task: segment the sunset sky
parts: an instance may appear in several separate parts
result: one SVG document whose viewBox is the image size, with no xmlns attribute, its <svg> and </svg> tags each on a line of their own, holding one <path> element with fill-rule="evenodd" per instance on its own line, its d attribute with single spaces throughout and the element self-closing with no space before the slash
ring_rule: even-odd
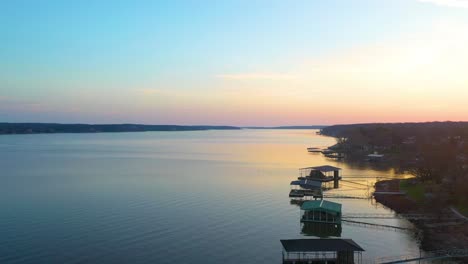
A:
<svg viewBox="0 0 468 264">
<path fill-rule="evenodd" d="M 26 1 L 0 1 L 0 122 L 116 123 L 237 125 L 244 126 L 306 125 L 343 123 L 468 120 L 468 0 L 387 0 L 225 1 Z"/>
</svg>

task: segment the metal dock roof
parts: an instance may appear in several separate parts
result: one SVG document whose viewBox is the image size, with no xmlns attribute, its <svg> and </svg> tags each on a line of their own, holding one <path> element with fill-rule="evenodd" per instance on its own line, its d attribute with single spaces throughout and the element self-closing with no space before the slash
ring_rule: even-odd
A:
<svg viewBox="0 0 468 264">
<path fill-rule="evenodd" d="M 328 201 L 324 200 L 315 200 L 313 201 L 308 201 L 303 203 L 301 207 L 301 210 L 309 211 L 312 210 L 316 210 L 321 209 L 321 210 L 330 212 L 335 213 L 341 213 L 342 206 L 341 204 Z"/>
<path fill-rule="evenodd" d="M 351 239 L 291 239 L 289 240 L 280 240 L 283 247 L 287 252 L 306 252 L 329 251 L 366 251 Z"/>
<path fill-rule="evenodd" d="M 301 168 L 301 170 L 310 169 L 319 171 L 324 172 L 328 172 L 341 170 L 341 168 L 336 167 L 328 165 L 325 165 L 321 166 L 311 167 Z"/>
</svg>

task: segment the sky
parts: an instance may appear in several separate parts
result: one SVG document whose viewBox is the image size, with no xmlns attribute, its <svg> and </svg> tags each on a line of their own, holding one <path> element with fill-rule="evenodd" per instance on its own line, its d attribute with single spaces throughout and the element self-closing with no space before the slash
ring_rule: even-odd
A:
<svg viewBox="0 0 468 264">
<path fill-rule="evenodd" d="M 468 0 L 312 0 L 278 1 L 274 0 L 196 1 L 86 1 L 19 0 L 0 2 L 0 122 L 118 123 L 261 126 L 331 124 L 381 122 L 468 121 Z"/>
</svg>

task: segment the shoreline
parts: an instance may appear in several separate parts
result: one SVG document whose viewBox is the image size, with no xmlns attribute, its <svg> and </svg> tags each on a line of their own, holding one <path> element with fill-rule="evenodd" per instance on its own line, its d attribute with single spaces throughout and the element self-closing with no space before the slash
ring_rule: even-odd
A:
<svg viewBox="0 0 468 264">
<path fill-rule="evenodd" d="M 399 214 L 411 214 L 434 215 L 438 218 L 420 219 L 416 220 L 406 219 L 414 224 L 417 229 L 421 231 L 422 236 L 420 241 L 421 247 L 424 251 L 431 251 L 443 249 L 464 248 L 468 248 L 468 218 L 452 208 L 453 207 L 440 206 L 436 204 L 436 201 L 427 202 L 423 203 L 415 201 L 406 194 L 402 195 L 375 195 L 376 201 Z M 400 191 L 400 179 L 379 181 L 375 185 L 376 191 Z M 461 263 L 466 263 L 468 258 L 463 258 Z"/>
</svg>

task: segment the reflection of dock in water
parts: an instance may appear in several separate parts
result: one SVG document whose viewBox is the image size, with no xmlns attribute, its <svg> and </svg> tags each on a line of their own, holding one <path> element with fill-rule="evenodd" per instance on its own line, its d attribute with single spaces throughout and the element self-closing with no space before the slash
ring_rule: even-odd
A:
<svg viewBox="0 0 468 264">
<path fill-rule="evenodd" d="M 342 229 L 342 228 L 341 224 L 316 223 L 310 222 L 305 222 L 301 224 L 301 233 L 304 235 L 309 236 L 313 236 L 322 238 L 333 237 L 341 237 Z"/>
<path fill-rule="evenodd" d="M 468 249 L 451 249 L 447 250 L 443 250 L 429 251 L 424 253 L 424 255 L 420 254 L 418 255 L 406 255 L 387 257 L 378 258 L 376 263 L 385 264 L 408 263 L 427 263 L 426 261 L 442 260 L 447 259 L 457 258 L 468 257 Z"/>
</svg>

